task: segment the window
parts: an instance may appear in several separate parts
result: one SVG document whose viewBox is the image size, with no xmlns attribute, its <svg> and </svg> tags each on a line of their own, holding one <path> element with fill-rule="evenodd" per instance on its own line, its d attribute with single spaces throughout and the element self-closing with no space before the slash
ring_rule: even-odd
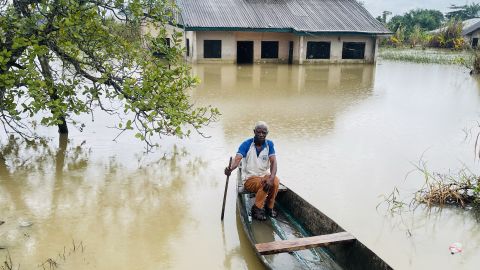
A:
<svg viewBox="0 0 480 270">
<path fill-rule="evenodd" d="M 221 40 L 204 40 L 204 58 L 221 58 Z"/>
<path fill-rule="evenodd" d="M 278 52 L 279 42 L 277 41 L 262 41 L 261 46 L 261 58 L 270 58 L 270 59 L 274 58 L 278 58 Z"/>
<path fill-rule="evenodd" d="M 331 46 L 330 42 L 307 42 L 307 53 L 306 58 L 309 59 L 329 59 L 330 57 L 330 46 Z"/>
<path fill-rule="evenodd" d="M 153 55 L 157 57 L 164 58 L 166 54 L 166 51 L 171 47 L 170 44 L 170 38 L 164 38 L 162 39 L 165 46 L 164 48 L 160 47 L 160 51 L 157 51 L 153 52 Z"/>
<path fill-rule="evenodd" d="M 189 39 L 186 39 L 186 55 L 189 56 L 190 56 L 190 43 Z"/>
<path fill-rule="evenodd" d="M 365 43 L 363 42 L 344 42 L 343 44 L 342 59 L 364 59 L 365 47 Z"/>
</svg>

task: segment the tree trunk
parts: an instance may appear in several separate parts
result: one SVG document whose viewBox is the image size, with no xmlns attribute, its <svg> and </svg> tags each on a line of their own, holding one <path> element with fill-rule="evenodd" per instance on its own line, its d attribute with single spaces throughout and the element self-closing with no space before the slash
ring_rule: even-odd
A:
<svg viewBox="0 0 480 270">
<path fill-rule="evenodd" d="M 51 100 L 58 100 L 60 99 L 55 85 L 47 56 L 39 56 L 38 58 L 41 66 L 42 74 L 48 87 L 52 89 L 53 90 L 51 94 L 49 94 Z M 66 122 L 65 113 L 62 114 L 62 115 L 58 117 L 58 119 L 61 123 L 58 124 L 58 132 L 61 134 L 68 134 L 68 127 Z"/>
<path fill-rule="evenodd" d="M 64 134 L 68 134 L 68 127 L 64 116 L 60 116 L 59 119 L 59 120 L 63 121 L 62 122 L 61 124 L 58 124 L 58 131 L 61 135 Z"/>
</svg>

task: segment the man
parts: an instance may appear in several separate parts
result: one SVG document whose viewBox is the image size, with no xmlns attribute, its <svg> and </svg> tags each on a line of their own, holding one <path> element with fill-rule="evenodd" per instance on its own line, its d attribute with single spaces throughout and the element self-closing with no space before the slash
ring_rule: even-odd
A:
<svg viewBox="0 0 480 270">
<path fill-rule="evenodd" d="M 242 179 L 244 182 L 244 188 L 250 192 L 256 193 L 255 203 L 252 207 L 251 213 L 253 218 L 262 221 L 267 219 L 266 215 L 273 217 L 277 216 L 274 206 L 276 196 L 278 192 L 279 184 L 279 180 L 276 176 L 277 170 L 277 164 L 274 146 L 273 142 L 265 139 L 268 133 L 268 127 L 265 122 L 260 121 L 255 124 L 254 130 L 254 137 L 246 140 L 241 144 L 237 152 L 233 164 L 229 167 L 225 168 L 225 174 L 230 175 L 233 170 L 237 168 L 243 158 L 242 171 Z"/>
</svg>

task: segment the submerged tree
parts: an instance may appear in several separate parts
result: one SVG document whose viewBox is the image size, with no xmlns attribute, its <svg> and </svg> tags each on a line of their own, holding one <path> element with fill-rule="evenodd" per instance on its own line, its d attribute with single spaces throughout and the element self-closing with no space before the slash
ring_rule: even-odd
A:
<svg viewBox="0 0 480 270">
<path fill-rule="evenodd" d="M 118 121 L 115 125 L 120 131 L 137 130 L 136 137 L 146 141 L 148 148 L 153 146 L 153 136 L 169 135 L 184 136 L 214 120 L 218 113 L 216 109 L 208 107 L 195 108 L 189 99 L 186 90 L 196 85 L 197 80 L 189 75 L 190 71 L 183 60 L 181 33 L 176 32 L 171 36 L 172 46 L 167 46 L 164 41 L 166 36 L 165 26 L 175 22 L 176 7 L 168 0 L 143 0 L 0 0 L 0 120 L 6 133 L 16 133 L 26 138 L 33 138 L 37 135 L 31 130 L 35 124 L 34 117 L 40 118 L 40 124 L 47 126 L 57 126 L 60 133 L 68 133 L 67 124 L 84 125 L 75 121 L 74 115 L 92 114 L 98 109 L 118 116 Z M 156 37 L 145 36 L 141 39 L 138 30 L 145 21 L 159 30 L 160 34 Z M 154 57 L 152 52 L 161 52 L 163 58 Z"/>
</svg>

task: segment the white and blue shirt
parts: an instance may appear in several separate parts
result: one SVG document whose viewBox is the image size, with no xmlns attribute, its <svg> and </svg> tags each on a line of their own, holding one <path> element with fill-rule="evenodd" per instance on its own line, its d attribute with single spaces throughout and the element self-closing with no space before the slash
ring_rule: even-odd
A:
<svg viewBox="0 0 480 270">
<path fill-rule="evenodd" d="M 239 154 L 243 157 L 242 164 L 242 180 L 245 180 L 253 176 L 264 176 L 270 173 L 270 164 L 269 157 L 275 155 L 275 151 L 273 142 L 269 140 L 265 141 L 260 150 L 255 147 L 254 138 L 251 138 L 244 141 L 240 146 L 237 152 Z"/>
</svg>

